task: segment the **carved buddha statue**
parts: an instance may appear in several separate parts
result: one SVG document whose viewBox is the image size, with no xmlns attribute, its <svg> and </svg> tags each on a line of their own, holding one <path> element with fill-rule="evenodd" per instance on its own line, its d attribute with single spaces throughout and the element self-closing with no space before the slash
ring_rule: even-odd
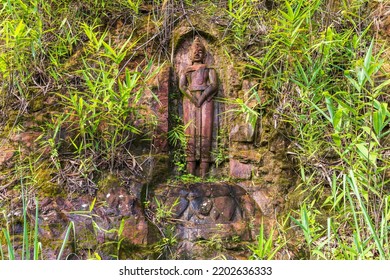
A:
<svg viewBox="0 0 390 280">
<path fill-rule="evenodd" d="M 216 71 L 204 63 L 206 56 L 206 50 L 199 37 L 196 36 L 190 50 L 190 56 L 192 64 L 181 73 L 179 83 L 179 88 L 183 95 L 183 120 L 186 127 L 186 134 L 188 138 L 186 154 L 187 164 L 187 172 L 196 176 L 198 165 L 200 176 L 205 177 L 208 172 L 211 161 L 211 152 L 214 112 L 214 105 L 213 96 L 217 93 L 218 85 Z"/>
</svg>

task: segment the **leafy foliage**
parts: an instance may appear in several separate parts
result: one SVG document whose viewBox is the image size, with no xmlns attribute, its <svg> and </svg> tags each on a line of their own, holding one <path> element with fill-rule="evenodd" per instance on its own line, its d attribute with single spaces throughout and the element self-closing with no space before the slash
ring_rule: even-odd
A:
<svg viewBox="0 0 390 280">
<path fill-rule="evenodd" d="M 380 48 L 370 30 L 371 26 L 369 21 L 361 16 L 367 4 L 362 1 L 354 1 L 347 12 L 346 1 L 341 2 L 341 18 L 326 18 L 323 1 L 290 0 L 283 3 L 276 14 L 276 24 L 267 36 L 268 44 L 266 51 L 262 57 L 251 57 L 254 64 L 248 66 L 262 77 L 264 87 L 273 92 L 277 103 L 277 112 L 281 121 L 291 124 L 294 150 L 290 152 L 295 155 L 300 167 L 302 184 L 297 189 L 307 198 L 298 211 L 292 215 L 293 222 L 301 229 L 306 245 L 307 258 L 334 259 L 360 259 L 373 258 L 384 259 L 388 258 L 386 202 L 389 198 L 385 195 L 388 182 L 387 171 L 389 167 L 387 141 L 389 116 L 386 93 L 389 83 L 380 73 L 384 48 Z M 328 221 L 326 227 L 317 222 L 320 218 Z M 318 19 L 324 16 L 328 24 L 324 26 Z M 349 217 L 351 212 L 353 217 L 353 223 Z"/>
</svg>

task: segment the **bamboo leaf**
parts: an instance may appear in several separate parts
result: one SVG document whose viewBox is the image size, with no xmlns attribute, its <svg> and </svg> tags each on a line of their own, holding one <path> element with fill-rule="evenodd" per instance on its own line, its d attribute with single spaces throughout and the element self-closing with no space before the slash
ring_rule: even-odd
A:
<svg viewBox="0 0 390 280">
<path fill-rule="evenodd" d="M 376 166 L 377 155 L 376 153 L 371 151 L 366 147 L 368 145 L 365 143 L 359 143 L 355 145 L 358 149 L 358 152 L 362 158 L 368 161 L 375 166 Z"/>
<path fill-rule="evenodd" d="M 39 222 L 39 218 L 38 214 L 39 214 L 38 208 L 39 210 L 38 204 L 39 206 L 38 200 L 39 199 L 35 198 L 36 209 L 35 216 L 34 237 L 34 253 L 33 258 L 34 260 L 38 260 L 39 256 L 39 247 L 38 236 L 39 232 L 38 227 Z"/>
<path fill-rule="evenodd" d="M 25 25 L 23 20 L 20 20 L 14 32 L 13 36 L 16 37 L 20 37 L 18 36 L 23 34 L 21 34 L 25 28 L 26 25 Z"/>
<path fill-rule="evenodd" d="M 68 226 L 63 240 L 62 245 L 60 249 L 59 253 L 57 257 L 57 260 L 60 260 L 64 251 L 65 247 L 66 246 L 69 239 L 69 238 L 71 231 L 72 227 L 74 230 L 74 223 L 75 222 L 71 221 Z"/>
<path fill-rule="evenodd" d="M 15 255 L 13 245 L 11 241 L 10 235 L 9 233 L 8 224 L 6 229 L 2 229 L 6 242 L 8 250 L 8 254 L 9 260 L 15 260 Z"/>
<path fill-rule="evenodd" d="M 333 125 L 334 123 L 334 121 L 335 109 L 330 96 L 329 96 L 328 92 L 325 92 L 323 93 L 325 97 L 325 102 L 330 116 L 330 120 L 331 118 Z"/>
<path fill-rule="evenodd" d="M 373 236 L 375 243 L 380 254 L 381 259 L 385 259 L 385 255 L 384 251 L 377 234 L 376 230 L 373 225 L 370 217 L 365 206 L 363 201 L 362 201 L 357 183 L 356 179 L 355 178 L 354 173 L 351 169 L 349 172 L 349 181 L 353 191 L 358 200 L 359 204 L 360 207 L 363 213 L 364 218 Z"/>
<path fill-rule="evenodd" d="M 336 112 L 333 119 L 333 125 L 335 130 L 339 132 L 341 131 L 341 129 L 342 119 L 344 114 L 344 110 L 343 108 L 339 108 Z"/>
<path fill-rule="evenodd" d="M 121 236 L 125 227 L 125 221 L 124 217 L 121 221 L 120 226 L 118 230 L 118 237 Z"/>
<path fill-rule="evenodd" d="M 364 69 L 368 70 L 370 68 L 372 60 L 372 52 L 374 44 L 374 39 L 372 39 L 371 43 L 365 57 L 364 62 Z"/>
<path fill-rule="evenodd" d="M 91 205 L 89 207 L 89 212 L 92 212 L 94 208 L 96 201 L 96 196 L 91 203 Z"/>
<path fill-rule="evenodd" d="M 362 87 L 362 83 L 360 83 L 356 81 L 351 77 L 350 76 L 346 76 L 346 77 L 350 82 L 356 89 L 359 92 L 361 92 Z"/>
</svg>

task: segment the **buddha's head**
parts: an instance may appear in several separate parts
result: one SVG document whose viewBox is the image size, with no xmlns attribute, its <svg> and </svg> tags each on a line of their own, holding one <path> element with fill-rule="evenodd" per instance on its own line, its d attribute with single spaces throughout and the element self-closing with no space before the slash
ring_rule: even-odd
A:
<svg viewBox="0 0 390 280">
<path fill-rule="evenodd" d="M 190 57 L 193 64 L 196 63 L 204 63 L 204 60 L 206 56 L 206 51 L 204 46 L 200 40 L 198 36 L 196 36 L 193 43 L 191 47 L 191 50 Z"/>
</svg>

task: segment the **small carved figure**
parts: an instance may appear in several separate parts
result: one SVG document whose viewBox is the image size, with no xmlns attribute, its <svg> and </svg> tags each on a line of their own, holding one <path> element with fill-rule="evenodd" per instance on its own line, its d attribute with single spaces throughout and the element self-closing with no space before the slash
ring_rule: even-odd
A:
<svg viewBox="0 0 390 280">
<path fill-rule="evenodd" d="M 218 88 L 218 83 L 215 69 L 210 67 L 205 64 L 206 50 L 198 37 L 195 38 L 190 50 L 190 57 L 193 64 L 188 67 L 180 74 L 179 87 L 183 95 L 183 119 L 186 126 L 186 134 L 188 138 L 186 155 L 187 161 L 187 172 L 196 176 L 197 164 L 199 160 L 200 170 L 200 176 L 205 177 L 209 169 L 211 161 L 211 152 L 214 110 L 214 106 L 213 97 L 216 93 Z"/>
</svg>

